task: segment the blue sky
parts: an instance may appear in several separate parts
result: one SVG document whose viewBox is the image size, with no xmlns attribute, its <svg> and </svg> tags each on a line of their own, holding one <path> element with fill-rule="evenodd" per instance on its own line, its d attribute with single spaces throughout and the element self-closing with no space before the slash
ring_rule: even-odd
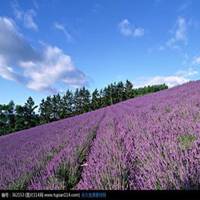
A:
<svg viewBox="0 0 200 200">
<path fill-rule="evenodd" d="M 25 0 L 0 0 L 0 103 L 8 103 L 12 98 L 16 103 L 23 104 L 28 97 L 32 96 L 37 104 L 44 97 L 50 94 L 80 87 L 84 85 L 90 89 L 101 88 L 112 82 L 128 79 L 132 81 L 135 87 L 153 84 L 167 83 L 171 87 L 192 80 L 198 80 L 200 64 L 200 15 L 199 11 L 200 5 L 200 0 L 97 0 Z"/>
</svg>

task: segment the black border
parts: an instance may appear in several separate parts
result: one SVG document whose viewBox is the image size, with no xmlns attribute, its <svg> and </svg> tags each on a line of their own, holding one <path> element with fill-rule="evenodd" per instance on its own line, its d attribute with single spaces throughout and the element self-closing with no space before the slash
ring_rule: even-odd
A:
<svg viewBox="0 0 200 200">
<path fill-rule="evenodd" d="M 32 191 L 26 190 L 0 190 L 0 199 L 19 199 L 20 197 L 24 199 L 79 199 L 103 199 L 101 200 L 108 199 L 123 199 L 121 200 L 129 199 L 133 200 L 148 199 L 160 199 L 158 200 L 167 199 L 169 200 L 174 199 L 183 199 L 196 200 L 200 199 L 200 190 L 173 190 L 169 191 L 165 190 L 145 190 L 147 191 L 142 190 L 138 191 L 139 190 L 126 190 L 122 191 L 118 190 L 72 190 L 68 191 L 60 190 L 50 190 L 52 191 L 44 190 L 30 190 Z"/>
</svg>

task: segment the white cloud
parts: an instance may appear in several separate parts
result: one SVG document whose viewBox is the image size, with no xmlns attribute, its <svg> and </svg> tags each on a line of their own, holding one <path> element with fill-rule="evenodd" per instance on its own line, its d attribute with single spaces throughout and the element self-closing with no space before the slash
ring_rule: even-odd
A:
<svg viewBox="0 0 200 200">
<path fill-rule="evenodd" d="M 23 19 L 23 10 L 22 12 L 19 8 L 19 4 L 15 1 L 14 0 L 11 4 L 12 10 L 13 8 L 14 14 L 16 19 L 21 20 Z"/>
<path fill-rule="evenodd" d="M 14 72 L 14 70 L 10 67 L 8 65 L 6 62 L 6 61 L 2 55 L 0 55 L 0 76 L 5 79 L 12 81 L 20 82 L 22 83 L 24 82 L 24 78 L 20 75 Z"/>
<path fill-rule="evenodd" d="M 129 23 L 128 19 L 125 19 L 121 21 L 118 25 L 119 29 L 121 34 L 128 37 L 129 36 L 136 37 L 140 37 L 144 35 L 144 29 L 140 27 L 136 27 L 132 26 L 130 22 Z"/>
<path fill-rule="evenodd" d="M 15 80 L 15 79 L 12 68 L 8 67 L 6 63 L 4 58 L 0 55 L 0 72 L 1 76 L 5 79 L 11 80 Z"/>
<path fill-rule="evenodd" d="M 10 18 L 4 17 L 0 17 L 1 21 L 0 19 L 0 25 L 1 25 L 5 24 L 6 28 L 11 31 L 14 31 L 16 28 L 14 21 Z"/>
<path fill-rule="evenodd" d="M 70 56 L 64 54 L 60 48 L 48 46 L 45 49 L 44 54 L 44 58 L 42 61 L 36 62 L 32 64 L 32 65 L 30 69 L 30 64 L 28 62 L 27 69 L 25 69 L 25 76 L 27 76 L 31 79 L 28 82 L 27 87 L 31 89 L 38 90 L 38 91 L 43 90 L 49 87 L 49 85 L 53 85 L 56 81 L 60 80 L 63 81 L 67 79 L 68 73 L 76 72 L 76 69 L 73 64 L 71 60 Z M 76 76 L 75 79 L 77 78 Z"/>
<path fill-rule="evenodd" d="M 0 17 L 0 76 L 5 79 L 20 82 L 24 84 L 29 88 L 37 91 L 41 91 L 45 90 L 50 91 L 54 91 L 61 88 L 54 85 L 65 84 L 71 87 L 78 86 L 82 86 L 87 84 L 87 78 L 85 74 L 74 66 L 70 56 L 65 54 L 62 50 L 55 46 L 47 45 L 43 44 L 40 51 L 33 48 L 17 30 L 16 26 L 12 20 L 8 18 L 4 18 Z"/>
<path fill-rule="evenodd" d="M 186 19 L 182 17 L 178 17 L 177 21 L 176 22 L 174 30 L 172 31 L 173 35 L 166 43 L 167 46 L 170 47 L 175 48 L 179 48 L 180 43 L 181 44 L 185 44 L 186 46 L 187 42 L 187 24 Z"/>
<path fill-rule="evenodd" d="M 57 22 L 56 23 L 55 21 L 54 26 L 57 30 L 59 30 L 64 33 L 64 34 L 69 42 L 70 41 L 72 40 L 72 36 L 71 35 L 67 30 L 64 25 L 61 24 Z"/>
<path fill-rule="evenodd" d="M 198 71 L 193 68 L 189 68 L 186 70 L 179 70 L 176 74 L 176 75 L 184 77 L 190 77 L 194 75 L 198 74 Z"/>
<path fill-rule="evenodd" d="M 147 78 L 142 78 L 144 79 L 141 84 L 139 84 L 135 87 L 141 87 L 151 85 L 163 84 L 164 83 L 170 87 L 170 88 L 187 82 L 190 81 L 190 78 L 198 73 L 195 69 L 191 68 L 186 69 L 188 70 L 183 70 L 179 71 L 172 75 L 166 76 L 158 76 Z"/>
<path fill-rule="evenodd" d="M 67 75 L 63 80 L 64 83 L 71 85 L 71 86 L 76 88 L 81 86 L 85 84 L 85 74 L 79 70 L 75 70 L 77 71 L 73 71 L 70 73 L 68 73 L 68 77 Z M 78 77 L 80 78 L 77 78 Z"/>
<path fill-rule="evenodd" d="M 185 83 L 189 81 L 190 80 L 184 77 L 178 76 L 173 75 L 175 76 L 157 76 L 152 78 L 147 84 L 148 85 L 153 85 L 166 83 L 165 84 L 169 86 L 167 87 L 172 87 L 177 85 Z"/>
<path fill-rule="evenodd" d="M 31 29 L 35 31 L 39 30 L 38 29 L 38 26 L 35 21 L 34 18 L 35 18 L 37 14 L 35 10 L 33 9 L 29 9 L 26 11 L 22 11 L 24 10 L 20 9 L 19 4 L 18 6 L 17 2 L 13 2 L 15 3 L 12 3 L 12 6 L 14 13 L 16 19 L 22 21 L 24 26 L 25 27 L 29 29 Z"/>
<path fill-rule="evenodd" d="M 200 56 L 196 57 L 194 57 L 193 61 L 193 65 L 194 64 L 200 65 Z"/>
<path fill-rule="evenodd" d="M 155 47 L 155 50 L 160 51 L 162 51 L 168 49 L 168 48 L 177 50 L 181 51 L 183 48 L 183 47 L 188 45 L 188 32 L 190 27 L 194 27 L 198 26 L 198 23 L 194 22 L 194 20 L 189 20 L 183 17 L 181 17 L 179 16 L 176 20 L 176 21 L 172 29 L 169 31 L 171 35 L 171 37 L 161 45 L 157 45 L 159 46 Z"/>
<path fill-rule="evenodd" d="M 134 31 L 134 35 L 135 37 L 139 37 L 144 35 L 144 29 L 142 28 L 136 28 Z"/>
<path fill-rule="evenodd" d="M 11 65 L 15 64 L 19 61 L 26 61 L 38 59 L 40 57 L 40 53 L 35 51 L 35 49 L 30 46 L 23 37 L 22 34 L 19 33 L 15 24 L 13 20 L 9 18 L 4 17 L 0 17 L 0 55 L 3 55 L 4 57 L 10 66 Z"/>
<path fill-rule="evenodd" d="M 35 10 L 31 9 L 29 11 L 28 9 L 25 13 L 24 11 L 24 26 L 29 29 L 32 29 L 36 31 L 38 30 L 38 27 L 36 23 L 33 18 L 37 15 L 36 14 Z"/>
</svg>

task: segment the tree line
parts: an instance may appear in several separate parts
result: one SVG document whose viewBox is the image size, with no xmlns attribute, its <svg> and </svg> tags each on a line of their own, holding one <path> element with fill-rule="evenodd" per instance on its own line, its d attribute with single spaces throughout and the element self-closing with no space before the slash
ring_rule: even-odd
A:
<svg viewBox="0 0 200 200">
<path fill-rule="evenodd" d="M 121 81 L 117 83 L 112 83 L 100 90 L 96 89 L 91 93 L 84 87 L 74 91 L 68 90 L 63 95 L 57 94 L 51 96 L 47 96 L 46 99 L 42 99 L 40 105 L 36 105 L 32 97 L 29 97 L 24 105 L 16 105 L 12 100 L 7 104 L 0 105 L 0 135 L 4 135 L 13 132 L 21 130 L 30 128 L 38 125 L 51 122 L 80 114 L 98 109 L 107 106 L 138 96 L 159 91 L 168 88 L 165 84 L 143 87 L 134 89 L 132 83 L 128 80 L 124 83 Z M 36 113 L 36 108 L 39 110 Z"/>
</svg>

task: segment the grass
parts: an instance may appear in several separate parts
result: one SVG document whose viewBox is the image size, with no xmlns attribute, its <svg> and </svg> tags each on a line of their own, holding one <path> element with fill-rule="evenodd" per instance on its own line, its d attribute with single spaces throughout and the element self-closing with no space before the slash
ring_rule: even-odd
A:
<svg viewBox="0 0 200 200">
<path fill-rule="evenodd" d="M 32 174 L 30 173 L 28 173 L 26 174 L 21 177 L 16 181 L 13 183 L 9 185 L 8 189 L 11 190 L 26 190 L 27 188 L 27 184 L 31 178 L 32 176 Z"/>
<path fill-rule="evenodd" d="M 192 145 L 195 140 L 197 139 L 195 135 L 189 134 L 184 134 L 186 135 L 182 135 L 178 137 L 178 141 L 180 144 L 182 148 L 183 149 L 187 149 L 191 148 Z"/>
<path fill-rule="evenodd" d="M 64 189 L 67 189 L 68 190 L 73 188 L 77 182 L 78 179 L 80 175 L 79 176 L 79 171 L 77 170 L 77 166 L 73 166 L 69 163 L 62 163 L 59 167 L 57 173 L 58 179 L 63 182 L 64 182 Z"/>
<path fill-rule="evenodd" d="M 95 127 L 91 132 L 87 138 L 85 143 L 81 146 L 77 147 L 76 151 L 75 152 L 75 158 L 76 158 L 72 163 L 68 162 L 63 162 L 59 167 L 56 173 L 56 175 L 60 182 L 64 182 L 64 189 L 65 189 L 69 190 L 74 188 L 76 184 L 80 181 L 83 168 L 81 165 L 86 161 L 86 156 L 87 158 L 91 145 L 91 144 L 94 139 L 96 135 L 97 129 L 99 127 Z"/>
</svg>

